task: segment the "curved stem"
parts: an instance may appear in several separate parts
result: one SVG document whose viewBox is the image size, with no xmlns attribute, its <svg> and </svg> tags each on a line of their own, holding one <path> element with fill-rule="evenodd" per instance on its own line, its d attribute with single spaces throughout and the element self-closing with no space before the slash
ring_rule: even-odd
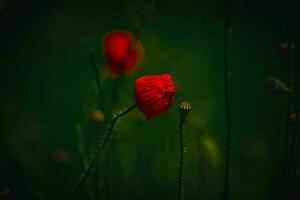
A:
<svg viewBox="0 0 300 200">
<path fill-rule="evenodd" d="M 72 190 L 71 194 L 70 199 L 73 199 L 74 196 L 87 178 L 90 174 L 98 159 L 103 153 L 112 135 L 114 127 L 115 127 L 117 120 L 121 117 L 125 115 L 131 111 L 136 107 L 136 104 L 133 104 L 133 105 L 122 111 L 118 113 L 113 115 L 111 122 L 111 123 L 103 140 L 99 145 L 96 152 L 92 157 L 90 162 L 88 166 L 80 175 L 77 182 L 76 183 Z"/>
</svg>

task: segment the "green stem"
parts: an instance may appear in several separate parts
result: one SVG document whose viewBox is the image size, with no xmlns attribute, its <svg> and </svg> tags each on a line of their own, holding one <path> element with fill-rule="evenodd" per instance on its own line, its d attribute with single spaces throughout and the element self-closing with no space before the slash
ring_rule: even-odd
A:
<svg viewBox="0 0 300 200">
<path fill-rule="evenodd" d="M 91 59 L 93 63 L 93 70 L 95 75 L 96 81 L 96 83 L 100 99 L 103 101 L 103 94 L 102 89 L 101 78 L 99 70 L 99 67 L 96 61 L 95 57 L 95 53 L 93 49 L 90 49 L 89 51 Z"/>
<path fill-rule="evenodd" d="M 289 137 L 290 123 L 288 119 L 289 118 L 290 108 L 290 102 L 288 102 L 287 110 L 286 113 L 286 117 L 285 126 L 282 133 L 283 142 L 282 143 L 282 151 L 283 155 L 282 160 L 282 170 L 281 189 L 281 198 L 282 200 L 286 199 L 286 194 L 288 178 L 289 160 L 289 147 L 288 143 Z"/>
<path fill-rule="evenodd" d="M 99 144 L 99 145 L 96 152 L 92 157 L 90 162 L 88 166 L 80 175 L 77 182 L 76 183 L 72 190 L 71 194 L 70 199 L 73 199 L 75 195 L 86 179 L 87 179 L 96 163 L 96 162 L 98 159 L 103 153 L 112 135 L 114 127 L 115 127 L 117 120 L 121 117 L 125 115 L 131 111 L 136 107 L 136 104 L 133 104 L 133 105 L 122 111 L 118 113 L 113 115 L 111 122 L 111 123 L 103 140 L 101 144 Z"/>
<path fill-rule="evenodd" d="M 104 114 L 107 115 L 109 115 L 107 111 L 106 100 L 107 99 L 104 99 L 103 91 L 101 81 L 100 69 L 98 64 L 97 63 L 94 50 L 91 48 L 90 47 L 89 54 L 90 52 L 90 57 L 92 61 L 93 70 L 95 75 L 96 84 L 99 96 L 98 105 L 98 107 L 102 109 Z M 99 195 L 97 191 L 99 191 L 100 185 L 99 175 L 100 167 L 99 162 L 96 167 L 98 169 L 95 177 L 96 181 L 96 195 Z"/>
<path fill-rule="evenodd" d="M 85 170 L 88 166 L 88 160 L 86 155 L 86 151 L 84 143 L 84 132 L 81 124 L 78 120 L 75 125 L 76 131 L 78 138 L 77 137 L 78 142 L 78 146 L 79 154 L 80 152 L 82 159 L 83 167 Z M 89 191 L 89 198 L 92 199 L 93 199 L 93 195 L 91 191 Z M 86 184 L 90 185 L 91 183 L 89 182 Z"/>
<path fill-rule="evenodd" d="M 181 200 L 183 197 L 183 189 L 184 171 L 185 152 L 186 147 L 185 144 L 185 140 L 184 123 L 186 118 L 188 114 L 191 110 L 192 108 L 190 103 L 188 102 L 183 102 L 178 105 L 179 110 L 180 119 L 179 124 L 179 166 L 178 185 L 178 195 L 177 193 L 178 200 Z"/>
<path fill-rule="evenodd" d="M 184 167 L 184 163 L 185 157 L 184 159 L 185 147 L 185 143 L 184 138 L 185 140 L 184 125 L 185 117 L 181 116 L 180 118 L 179 131 L 179 167 L 178 184 L 178 200 L 181 200 L 183 197 L 183 183 Z"/>
<path fill-rule="evenodd" d="M 285 142 L 283 147 L 285 151 L 283 157 L 283 181 L 281 191 L 282 199 L 289 199 L 291 191 L 291 180 L 290 180 L 293 175 L 293 168 L 295 155 L 295 151 L 297 126 L 297 117 L 298 113 L 296 102 L 294 96 L 294 88 L 295 86 L 294 81 L 295 77 L 294 52 L 293 46 L 295 37 L 294 30 L 294 26 L 293 21 L 294 23 L 293 14 L 294 12 L 292 2 L 288 0 L 286 6 L 286 12 L 287 16 L 286 17 L 287 27 L 286 36 L 288 47 L 287 64 L 288 68 L 287 72 L 289 81 L 288 86 L 290 90 L 290 94 L 288 98 L 288 108 L 286 121 L 286 125 L 287 129 L 285 135 L 284 142 Z M 293 123 L 290 118 L 291 113 L 296 113 L 296 123 Z M 290 142 L 288 141 L 290 137 Z"/>
<path fill-rule="evenodd" d="M 95 75 L 97 88 L 98 90 L 100 101 L 98 101 L 103 103 L 100 104 L 99 102 L 99 107 L 100 107 L 104 110 L 104 114 L 107 114 L 104 109 L 106 109 L 106 105 L 102 89 L 101 78 L 99 69 L 99 65 L 98 65 L 95 57 L 95 53 L 93 49 L 90 49 L 90 56 L 93 63 L 93 70 Z"/>
<path fill-rule="evenodd" d="M 232 124 L 231 103 L 230 101 L 231 97 L 231 89 L 230 85 L 231 69 L 229 63 L 229 46 L 228 42 L 229 42 L 230 29 L 229 22 L 230 22 L 229 17 L 225 17 L 224 32 L 224 85 L 225 101 L 226 115 L 226 121 L 227 119 L 226 126 L 227 124 L 226 131 L 226 135 L 225 154 L 225 158 L 224 179 L 224 185 L 222 197 L 223 200 L 228 200 L 229 196 L 230 170 L 230 156 L 231 150 Z"/>
<path fill-rule="evenodd" d="M 78 138 L 78 149 L 82 157 L 83 164 L 84 168 L 86 168 L 88 164 L 88 160 L 87 160 L 84 146 L 83 139 L 83 132 L 82 127 L 80 122 L 76 122 L 76 125 L 75 126 Z"/>
</svg>

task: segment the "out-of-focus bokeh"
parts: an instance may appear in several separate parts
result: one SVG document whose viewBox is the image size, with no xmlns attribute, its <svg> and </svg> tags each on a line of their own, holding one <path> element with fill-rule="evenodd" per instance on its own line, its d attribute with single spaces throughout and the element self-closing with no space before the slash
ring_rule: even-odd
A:
<svg viewBox="0 0 300 200">
<path fill-rule="evenodd" d="M 1 115 L 0 138 L 0 195 L 8 199 L 53 200 L 66 199 L 79 175 L 87 163 L 103 133 L 111 114 L 134 102 L 133 90 L 134 80 L 140 76 L 167 73 L 172 74 L 177 89 L 174 105 L 157 119 L 146 121 L 142 113 L 137 109 L 120 120 L 109 146 L 85 185 L 78 194 L 78 199 L 176 199 L 179 145 L 179 118 L 177 106 L 181 101 L 189 101 L 193 108 L 185 123 L 187 151 L 185 166 L 186 176 L 184 187 L 186 199 L 220 199 L 223 182 L 226 120 L 224 98 L 224 29 L 223 4 L 218 0 L 203 1 L 113 0 L 88 0 L 84 1 L 58 0 L 0 0 L 0 7 L 0 82 L 1 92 L 0 105 Z M 237 200 L 266 199 L 280 175 L 282 133 L 285 96 L 271 91 L 266 82 L 271 75 L 287 82 L 286 50 L 281 45 L 286 38 L 285 11 L 281 0 L 265 1 L 253 0 L 238 2 L 238 10 L 232 20 L 229 47 L 229 61 L 231 68 L 233 132 L 231 168 L 230 199 Z M 134 71 L 124 77 L 117 79 L 110 77 L 105 70 L 106 63 L 101 44 L 104 35 L 115 28 L 132 32 L 143 46 L 143 61 L 138 63 Z M 95 59 L 99 66 L 105 104 L 101 99 L 97 88 L 93 63 L 89 53 L 91 48 L 95 53 Z M 299 88 L 299 69 L 296 70 L 295 88 Z M 294 64 L 299 66 L 299 55 Z M 299 180 L 299 162 L 296 174 Z M 300 40 L 294 44 L 297 49 Z M 300 20 L 299 12 L 295 19 Z"/>
</svg>

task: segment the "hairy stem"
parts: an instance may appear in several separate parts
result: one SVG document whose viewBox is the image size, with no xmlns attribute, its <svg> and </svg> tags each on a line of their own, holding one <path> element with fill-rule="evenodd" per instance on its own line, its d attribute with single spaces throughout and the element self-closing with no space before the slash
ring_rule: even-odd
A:
<svg viewBox="0 0 300 200">
<path fill-rule="evenodd" d="M 183 102 L 178 105 L 179 110 L 180 119 L 179 124 L 179 166 L 178 185 L 178 195 L 177 193 L 178 200 L 181 200 L 183 197 L 183 189 L 184 171 L 185 152 L 186 151 L 185 140 L 184 123 L 186 118 L 188 114 L 191 110 L 192 108 L 190 103 L 188 102 Z"/>
<path fill-rule="evenodd" d="M 184 159 L 185 145 L 184 141 L 185 137 L 184 129 L 183 124 L 184 126 L 184 117 L 180 117 L 179 132 L 179 167 L 178 184 L 178 200 L 181 200 L 183 196 L 183 179 Z"/>
<path fill-rule="evenodd" d="M 77 182 L 76 183 L 72 190 L 70 198 L 73 199 L 75 195 L 82 185 L 86 179 L 87 179 L 95 165 L 98 159 L 103 153 L 112 135 L 113 131 L 118 119 L 125 115 L 131 111 L 136 107 L 136 104 L 133 104 L 133 105 L 122 111 L 118 113 L 113 115 L 111 122 L 111 123 L 102 142 L 99 144 L 95 154 L 92 157 L 90 162 L 88 166 L 80 175 Z"/>
</svg>

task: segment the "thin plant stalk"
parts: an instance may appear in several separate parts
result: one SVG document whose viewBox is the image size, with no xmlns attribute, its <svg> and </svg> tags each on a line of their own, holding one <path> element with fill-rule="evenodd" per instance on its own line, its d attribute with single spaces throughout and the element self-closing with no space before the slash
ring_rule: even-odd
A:
<svg viewBox="0 0 300 200">
<path fill-rule="evenodd" d="M 104 97 L 102 89 L 101 78 L 99 70 L 99 66 L 96 61 L 95 54 L 94 50 L 92 49 L 89 50 L 89 51 L 91 59 L 93 64 L 92 67 L 93 65 L 93 70 L 95 75 L 96 83 L 100 99 L 103 105 L 104 102 L 104 98 L 103 100 Z"/>
<path fill-rule="evenodd" d="M 185 140 L 184 123 L 186 118 L 188 114 L 191 109 L 191 105 L 187 102 L 182 102 L 179 106 L 180 121 L 179 122 L 179 163 L 178 182 L 178 195 L 177 193 L 178 200 L 182 200 L 183 196 L 183 189 L 184 171 L 184 167 L 185 155 L 186 149 Z"/>
<path fill-rule="evenodd" d="M 101 81 L 102 81 L 101 77 L 100 68 L 96 60 L 96 58 L 94 50 L 91 47 L 89 51 L 89 52 L 92 63 L 92 68 L 95 76 L 96 84 L 98 92 L 99 98 L 98 103 L 98 107 L 102 109 L 104 113 L 104 115 L 110 115 L 110 114 L 107 109 L 106 99 L 103 94 L 103 90 Z M 97 172 L 95 176 L 96 182 L 96 191 L 99 191 L 101 187 L 100 180 L 99 181 L 100 173 L 100 163 L 97 163 L 96 165 L 97 171 Z M 99 192 L 96 192 L 97 198 L 99 197 Z M 105 127 L 106 121 L 105 119 L 104 121 L 104 126 L 102 127 Z M 102 133 L 102 128 L 101 131 Z"/>
<path fill-rule="evenodd" d="M 294 49 L 295 33 L 295 23 L 293 13 L 296 11 L 293 8 L 292 1 L 287 1 L 288 5 L 287 6 L 287 14 L 288 14 L 287 18 L 288 28 L 287 32 L 288 44 L 288 70 L 290 94 L 289 99 L 291 106 L 290 110 L 290 114 L 293 113 L 295 114 L 295 120 L 293 121 L 291 120 L 289 115 L 288 122 L 291 123 L 291 133 L 290 152 L 288 161 L 289 161 L 287 176 L 287 189 L 288 197 L 286 198 L 290 198 L 291 192 L 291 177 L 293 177 L 294 173 L 295 151 L 296 153 L 296 142 L 298 135 L 297 136 L 298 122 L 298 111 L 297 107 L 294 93 L 295 89 L 295 53 Z"/>
<path fill-rule="evenodd" d="M 78 149 L 82 157 L 83 165 L 85 169 L 88 165 L 88 159 L 86 158 L 86 154 L 84 145 L 83 140 L 83 133 L 82 126 L 80 122 L 76 122 L 76 131 L 78 138 Z"/>
<path fill-rule="evenodd" d="M 102 142 L 98 147 L 95 153 L 92 157 L 87 168 L 81 173 L 78 179 L 78 180 L 73 188 L 71 193 L 70 198 L 73 199 L 76 194 L 85 181 L 87 179 L 95 165 L 99 157 L 102 156 L 106 146 L 107 146 L 109 142 L 113 132 L 113 130 L 118 120 L 118 119 L 127 114 L 131 111 L 136 107 L 136 104 L 133 104 L 133 105 L 122 111 L 118 113 L 113 115 L 110 126 L 109 126 Z"/>
<path fill-rule="evenodd" d="M 78 145 L 77 143 L 79 152 L 80 153 L 82 158 L 83 167 L 85 170 L 88 166 L 88 159 L 86 155 L 86 151 L 85 146 L 83 140 L 84 142 L 84 136 L 83 132 L 84 133 L 81 123 L 78 120 L 75 125 L 76 131 L 78 138 L 77 137 L 78 141 Z M 91 191 L 89 191 L 89 195 L 90 199 L 94 199 L 92 198 L 94 197 Z"/>
<path fill-rule="evenodd" d="M 183 174 L 184 156 L 184 142 L 185 136 L 183 128 L 184 120 L 185 119 L 180 118 L 179 136 L 179 155 L 179 167 L 178 184 L 178 200 L 180 200 L 182 199 L 183 191 Z"/>
<path fill-rule="evenodd" d="M 230 27 L 229 25 L 230 21 L 229 16 L 225 17 L 224 30 L 224 88 L 225 98 L 226 120 L 226 134 L 225 153 L 225 157 L 224 178 L 224 185 L 222 197 L 223 200 L 228 200 L 229 196 L 230 171 L 230 161 L 231 149 L 232 127 L 232 123 L 231 102 L 231 89 L 230 84 L 231 72 L 231 68 L 229 62 L 229 47 Z"/>
<path fill-rule="evenodd" d="M 290 102 L 288 102 L 287 106 L 287 110 L 285 114 L 287 119 L 285 122 L 284 128 L 282 134 L 282 139 L 283 137 L 282 144 L 282 171 L 281 186 L 281 190 L 280 188 L 281 194 L 281 199 L 285 199 L 287 188 L 288 178 L 289 160 L 289 147 L 288 143 L 289 143 L 290 124 L 289 119 L 288 121 L 290 110 Z"/>
<path fill-rule="evenodd" d="M 287 25 L 286 34 L 286 40 L 288 48 L 287 49 L 287 62 L 288 86 L 290 90 L 290 94 L 288 98 L 288 105 L 287 117 L 285 121 L 287 129 L 285 134 L 283 148 L 284 152 L 283 156 L 282 165 L 283 166 L 282 170 L 283 180 L 281 190 L 281 199 L 286 199 L 290 198 L 291 190 L 291 178 L 294 172 L 294 164 L 295 154 L 297 135 L 298 112 L 296 102 L 294 96 L 294 88 L 295 86 L 294 81 L 295 77 L 295 73 L 294 54 L 295 56 L 294 47 L 294 42 L 295 38 L 294 29 L 294 18 L 293 14 L 294 12 L 292 2 L 288 0 L 286 6 L 286 15 L 287 13 L 286 20 Z M 290 116 L 293 112 L 295 115 L 295 121 L 293 122 L 290 118 Z"/>
<path fill-rule="evenodd" d="M 235 2 L 231 0 L 223 0 L 224 12 L 224 37 L 223 41 L 224 41 L 223 45 L 224 53 L 224 86 L 225 108 L 226 121 L 225 150 L 225 158 L 224 173 L 224 177 L 223 190 L 221 198 L 223 200 L 229 200 L 230 178 L 230 168 L 231 168 L 230 164 L 232 132 L 233 128 L 232 127 L 232 122 L 231 99 L 231 83 L 230 85 L 231 77 L 231 67 L 229 61 L 229 40 L 231 36 L 232 28 L 230 25 L 234 16 L 238 13 L 243 4 L 243 1 L 237 1 Z"/>
<path fill-rule="evenodd" d="M 225 146 L 225 155 L 224 174 L 224 178 L 223 189 L 221 199 L 224 200 L 229 200 L 230 180 L 230 173 L 231 147 L 232 129 L 233 131 L 232 124 L 231 98 L 231 83 L 230 85 L 231 77 L 231 67 L 229 61 L 229 40 L 231 36 L 232 28 L 230 27 L 233 18 L 238 12 L 243 4 L 243 1 L 239 1 L 235 2 L 231 0 L 223 0 L 224 12 L 224 37 L 223 41 L 224 41 L 223 45 L 224 53 L 224 86 L 225 108 L 226 125 Z"/>
<path fill-rule="evenodd" d="M 287 188 L 287 192 L 290 196 L 291 192 L 291 177 L 293 177 L 296 169 L 295 166 L 295 161 L 297 149 L 297 144 L 299 137 L 299 118 L 298 109 L 293 95 L 291 95 L 292 109 L 291 113 L 295 114 L 295 118 L 293 119 L 289 119 L 289 123 L 291 123 L 291 138 L 290 147 L 289 162 L 288 177 Z"/>
</svg>

